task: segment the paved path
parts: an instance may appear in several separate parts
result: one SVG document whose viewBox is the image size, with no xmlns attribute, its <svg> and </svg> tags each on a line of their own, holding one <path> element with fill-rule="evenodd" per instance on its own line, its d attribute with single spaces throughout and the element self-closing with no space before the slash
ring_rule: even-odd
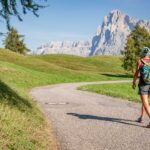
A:
<svg viewBox="0 0 150 150">
<path fill-rule="evenodd" d="M 85 82 L 83 83 L 71 83 L 54 85 L 36 88 L 31 91 L 32 95 L 39 105 L 43 112 L 47 114 L 52 123 L 55 130 L 57 136 L 61 144 L 61 150 L 150 150 L 150 130 L 144 127 L 148 122 L 148 117 L 145 117 L 145 124 L 136 123 L 134 120 L 138 117 L 140 110 L 140 104 L 133 103 L 128 101 L 120 100 L 106 96 L 93 93 L 76 90 L 80 85 L 91 84 Z M 95 82 L 98 83 L 111 83 L 109 82 Z M 121 80 L 117 82 L 122 82 Z"/>
</svg>

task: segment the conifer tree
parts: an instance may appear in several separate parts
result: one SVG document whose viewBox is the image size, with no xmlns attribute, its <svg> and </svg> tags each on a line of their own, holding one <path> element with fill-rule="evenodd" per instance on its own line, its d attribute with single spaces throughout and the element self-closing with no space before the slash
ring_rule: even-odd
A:
<svg viewBox="0 0 150 150">
<path fill-rule="evenodd" d="M 26 46 L 24 42 L 23 37 L 21 34 L 20 36 L 18 32 L 15 28 L 11 28 L 7 34 L 7 35 L 5 39 L 3 45 L 4 43 L 5 48 L 10 50 L 16 52 L 23 54 L 27 54 L 25 53 L 29 51 L 29 50 Z"/>
<path fill-rule="evenodd" d="M 141 27 L 138 24 L 135 28 L 130 34 L 127 39 L 127 44 L 126 42 L 125 50 L 121 53 L 124 55 L 123 60 L 123 65 L 121 65 L 125 68 L 124 69 L 134 72 L 134 68 L 135 70 L 137 60 L 140 59 L 140 53 L 142 48 L 145 47 L 150 47 L 150 35 L 146 29 Z"/>
</svg>

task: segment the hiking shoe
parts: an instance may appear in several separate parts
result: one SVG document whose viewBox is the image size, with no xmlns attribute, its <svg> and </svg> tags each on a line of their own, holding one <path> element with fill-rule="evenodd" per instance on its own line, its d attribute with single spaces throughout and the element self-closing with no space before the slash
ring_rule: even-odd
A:
<svg viewBox="0 0 150 150">
<path fill-rule="evenodd" d="M 136 120 L 136 121 L 140 123 L 144 123 L 143 119 L 140 117 Z"/>
</svg>

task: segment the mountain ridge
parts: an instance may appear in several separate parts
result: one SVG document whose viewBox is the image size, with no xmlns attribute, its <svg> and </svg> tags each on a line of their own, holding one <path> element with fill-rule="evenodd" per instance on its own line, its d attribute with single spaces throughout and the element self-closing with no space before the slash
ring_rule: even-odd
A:
<svg viewBox="0 0 150 150">
<path fill-rule="evenodd" d="M 150 21 L 144 20 L 138 20 L 133 17 L 131 17 L 125 13 L 119 10 L 115 9 L 110 12 L 107 16 L 104 16 L 104 19 L 102 25 L 98 25 L 96 32 L 91 41 L 50 41 L 50 42 L 39 47 L 37 49 L 34 53 L 35 54 L 67 54 L 83 56 L 104 55 L 114 55 L 116 56 L 121 55 L 121 51 L 124 50 L 125 45 L 127 40 L 127 37 L 135 27 L 137 25 L 141 25 L 139 26 L 144 27 L 150 34 Z"/>
<path fill-rule="evenodd" d="M 89 41 L 50 41 L 49 43 L 42 45 L 39 47 L 37 49 L 34 53 L 37 54 L 69 54 L 83 56 L 88 56 L 90 52 L 91 44 L 91 42 Z"/>
</svg>

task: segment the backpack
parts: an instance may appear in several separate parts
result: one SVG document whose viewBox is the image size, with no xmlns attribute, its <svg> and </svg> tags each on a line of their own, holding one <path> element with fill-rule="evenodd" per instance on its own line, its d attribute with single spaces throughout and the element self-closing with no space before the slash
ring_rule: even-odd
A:
<svg viewBox="0 0 150 150">
<path fill-rule="evenodd" d="M 150 84 L 150 62 L 145 62 L 142 58 L 141 61 L 143 64 L 143 65 L 140 69 L 140 75 L 143 80 L 145 84 Z"/>
</svg>

